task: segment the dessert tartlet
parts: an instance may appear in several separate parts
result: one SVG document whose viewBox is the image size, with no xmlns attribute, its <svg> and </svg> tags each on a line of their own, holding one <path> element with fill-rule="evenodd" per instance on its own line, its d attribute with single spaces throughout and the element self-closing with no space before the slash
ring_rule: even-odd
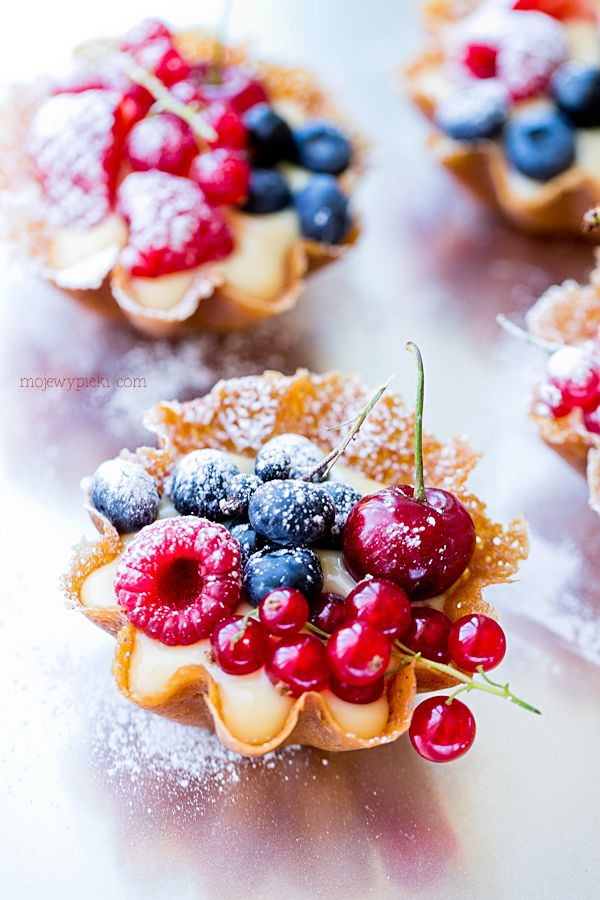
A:
<svg viewBox="0 0 600 900">
<path fill-rule="evenodd" d="M 600 36 L 597 6 L 585 0 L 483 0 L 458 3 L 453 0 L 431 0 L 424 5 L 432 42 L 406 71 L 406 81 L 411 97 L 435 126 L 428 143 L 436 157 L 458 180 L 522 231 L 540 234 L 570 233 L 581 237 L 580 222 L 585 210 L 600 201 Z"/>
<path fill-rule="evenodd" d="M 27 260 L 44 277 L 95 310 L 125 320 L 149 336 L 167 336 L 196 328 L 225 332 L 245 328 L 294 306 L 308 271 L 339 257 L 357 238 L 360 230 L 348 203 L 364 161 L 364 146 L 358 136 L 351 135 L 332 103 L 309 72 L 257 62 L 245 48 L 225 47 L 202 31 L 171 32 L 162 22 L 149 18 L 118 40 L 93 41 L 76 50 L 74 71 L 67 79 L 17 88 L 3 110 L 3 138 L 0 147 L 0 182 L 10 237 Z"/>
<path fill-rule="evenodd" d="M 526 523 L 517 517 L 507 528 L 490 521 L 484 506 L 465 486 L 478 457 L 464 437 L 443 443 L 426 435 L 399 396 L 378 392 L 372 400 L 358 380 L 338 374 L 314 375 L 301 371 L 290 377 L 275 372 L 220 382 L 204 397 L 185 403 L 162 403 L 150 410 L 145 423 L 158 437 L 159 449 L 143 447 L 102 464 L 84 486 L 90 514 L 100 536 L 78 544 L 64 587 L 70 602 L 93 622 L 117 637 L 113 675 L 122 694 L 139 706 L 174 720 L 214 730 L 226 746 L 248 756 L 261 755 L 289 742 L 331 750 L 362 749 L 393 741 L 408 729 L 415 748 L 430 760 L 450 760 L 470 747 L 475 727 L 472 715 L 461 701 L 433 696 L 413 712 L 416 693 L 458 685 L 460 690 L 476 687 L 521 702 L 484 674 L 504 656 L 504 635 L 482 593 L 487 585 L 510 581 L 528 550 Z M 419 474 L 419 448 L 414 490 L 413 443 L 422 441 L 426 490 Z M 338 445 L 339 429 L 350 424 L 350 433 Z"/>
</svg>

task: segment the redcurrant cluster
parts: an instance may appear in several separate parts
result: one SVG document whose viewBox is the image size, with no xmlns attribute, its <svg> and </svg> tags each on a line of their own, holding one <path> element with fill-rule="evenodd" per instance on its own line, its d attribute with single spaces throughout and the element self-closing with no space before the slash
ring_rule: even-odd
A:
<svg viewBox="0 0 600 900">
<path fill-rule="evenodd" d="M 600 419 L 598 411 L 600 404 L 600 367 L 594 356 L 593 348 L 569 346 L 565 346 L 552 353 L 547 363 L 546 377 L 539 391 L 539 398 L 542 405 L 554 418 L 562 418 L 568 415 L 574 410 L 580 410 L 587 430 L 593 433 L 600 433 Z"/>
</svg>

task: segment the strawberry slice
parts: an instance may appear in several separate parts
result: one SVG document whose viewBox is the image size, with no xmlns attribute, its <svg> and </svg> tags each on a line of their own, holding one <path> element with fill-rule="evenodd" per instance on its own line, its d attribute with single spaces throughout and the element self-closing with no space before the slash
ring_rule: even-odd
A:
<svg viewBox="0 0 600 900">
<path fill-rule="evenodd" d="M 233 248 L 233 239 L 229 228 L 221 214 L 210 206 L 200 188 L 193 181 L 154 170 L 144 172 L 134 172 L 127 176 L 119 190 L 119 209 L 130 225 L 129 243 L 121 254 L 121 263 L 132 275 L 140 277 L 154 277 L 197 267 L 203 263 L 219 259 L 229 254 Z"/>
</svg>

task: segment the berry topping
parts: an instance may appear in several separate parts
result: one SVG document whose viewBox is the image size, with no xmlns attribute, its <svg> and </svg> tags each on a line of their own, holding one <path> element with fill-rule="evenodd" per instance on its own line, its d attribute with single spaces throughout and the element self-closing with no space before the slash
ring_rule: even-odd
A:
<svg viewBox="0 0 600 900">
<path fill-rule="evenodd" d="M 255 492 L 249 501 L 248 514 L 250 523 L 256 531 L 272 542 L 294 546 L 314 543 L 329 531 L 334 521 L 335 511 L 333 500 L 321 486 L 298 480 L 289 480 L 266 481 Z"/>
<path fill-rule="evenodd" d="M 93 506 L 108 519 L 119 532 L 132 532 L 152 523 L 158 514 L 159 494 L 154 480 L 142 466 L 134 462 L 117 458 L 102 463 L 92 476 L 90 489 Z"/>
<path fill-rule="evenodd" d="M 282 447 L 266 444 L 259 452 L 255 461 L 255 473 L 263 482 L 286 479 L 290 477 L 291 462 L 287 453 Z"/>
<path fill-rule="evenodd" d="M 237 205 L 242 203 L 248 195 L 250 172 L 250 166 L 244 155 L 237 151 L 225 149 L 216 149 L 199 155 L 194 160 L 191 167 L 190 176 L 198 185 L 209 202 L 215 205 Z"/>
<path fill-rule="evenodd" d="M 586 18 L 595 19 L 595 10 L 593 4 L 588 0 L 512 0 L 511 8 L 515 10 L 529 10 L 541 12 L 558 19 L 581 18 Z"/>
<path fill-rule="evenodd" d="M 438 106 L 436 113 L 436 121 L 439 127 L 455 140 L 471 141 L 495 137 L 500 132 L 507 118 L 508 108 L 506 90 L 496 79 L 463 86 Z"/>
<path fill-rule="evenodd" d="M 350 485 L 340 482 L 330 481 L 323 484 L 324 489 L 329 493 L 333 500 L 335 507 L 335 517 L 334 522 L 328 532 L 321 541 L 322 545 L 341 549 L 344 530 L 348 516 L 351 510 L 361 498 L 362 495 L 354 488 Z"/>
<path fill-rule="evenodd" d="M 275 212 L 290 206 L 292 202 L 292 196 L 289 188 L 283 176 L 277 170 L 256 168 L 251 171 L 248 189 L 248 195 L 243 207 L 246 212 L 257 214 L 266 214 Z"/>
<path fill-rule="evenodd" d="M 203 111 L 203 116 L 216 132 L 217 138 L 213 141 L 209 141 L 210 146 L 214 148 L 223 148 L 231 150 L 245 150 L 247 145 L 248 137 L 247 129 L 239 115 L 223 103 L 210 103 Z"/>
<path fill-rule="evenodd" d="M 273 683 L 279 686 L 283 686 L 290 695 L 295 698 L 308 691 L 320 691 L 327 687 L 329 676 L 326 651 L 321 641 L 313 635 L 301 634 L 282 638 L 272 649 L 266 665 L 266 672 Z"/>
<path fill-rule="evenodd" d="M 129 244 L 121 254 L 121 264 L 135 276 L 153 277 L 193 268 L 207 262 L 223 258 L 233 250 L 232 234 L 220 213 L 208 205 L 199 187 L 189 180 L 153 170 L 146 172 L 136 172 L 127 176 L 119 190 L 119 208 L 130 225 Z"/>
<path fill-rule="evenodd" d="M 291 468 L 288 474 L 279 476 L 280 477 L 302 478 L 311 469 L 318 465 L 323 460 L 323 452 L 315 443 L 303 435 L 295 433 L 283 433 L 272 438 L 264 444 L 257 454 L 255 471 L 264 456 L 276 450 L 284 452 L 289 460 Z M 320 480 L 322 475 L 315 475 L 312 480 Z M 271 480 L 261 475 L 262 480 Z"/>
<path fill-rule="evenodd" d="M 474 740 L 476 731 L 475 719 L 467 706 L 457 699 L 449 701 L 444 697 L 430 697 L 420 703 L 414 711 L 408 735 L 414 748 L 423 758 L 433 762 L 447 762 L 457 759 L 469 750 Z"/>
<path fill-rule="evenodd" d="M 262 625 L 253 619 L 246 619 L 242 616 L 235 616 L 219 624 L 211 636 L 211 644 L 214 655 L 219 666 L 227 673 L 233 675 L 243 675 L 248 674 L 258 669 L 265 663 L 269 646 L 268 637 Z"/>
<path fill-rule="evenodd" d="M 202 449 L 191 452 L 180 459 L 175 468 L 170 492 L 175 507 L 180 514 L 200 516 L 215 520 L 226 518 L 221 508 L 221 502 L 229 496 L 231 482 L 240 472 L 223 452 L 207 449 Z"/>
<path fill-rule="evenodd" d="M 592 411 L 583 411 L 583 423 L 587 431 L 593 434 L 600 435 L 600 407 L 598 407 Z"/>
<path fill-rule="evenodd" d="M 521 100 L 539 95 L 547 90 L 553 72 L 566 58 L 567 51 L 564 30 L 560 24 L 547 16 L 536 12 L 527 12 L 516 15 L 508 12 L 509 26 L 507 35 L 502 42 L 497 58 L 497 76 L 507 88 L 513 100 Z"/>
<path fill-rule="evenodd" d="M 309 602 L 321 593 L 323 586 L 323 574 L 319 558 L 316 553 L 307 548 L 286 548 L 273 551 L 268 549 L 252 555 L 244 567 L 243 586 L 247 599 L 252 605 L 257 606 L 264 597 L 272 591 L 279 588 L 293 588 L 303 594 Z"/>
<path fill-rule="evenodd" d="M 392 582 L 382 579 L 372 578 L 359 583 L 345 599 L 345 616 L 348 621 L 358 621 L 368 623 L 392 640 L 399 638 L 405 633 L 411 622 L 411 608 L 409 600 L 402 588 Z"/>
<path fill-rule="evenodd" d="M 295 145 L 299 164 L 305 168 L 318 173 L 325 173 L 333 175 L 339 175 L 350 165 L 352 150 L 351 144 L 344 134 L 334 125 L 324 122 L 311 122 L 297 129 L 294 134 Z"/>
<path fill-rule="evenodd" d="M 157 18 L 147 17 L 139 22 L 126 33 L 121 43 L 122 49 L 126 51 L 132 51 L 144 46 L 154 40 L 161 38 L 166 38 L 171 39 L 171 33 L 165 24 Z"/>
<path fill-rule="evenodd" d="M 238 544 L 221 525 L 190 516 L 160 520 L 146 527 L 128 544 L 119 562 L 115 582 L 115 590 L 119 603 L 131 623 L 150 637 L 169 645 L 191 644 L 209 636 L 218 622 L 228 617 L 240 595 L 240 553 Z"/>
<path fill-rule="evenodd" d="M 253 530 L 249 524 L 244 523 L 234 525 L 230 529 L 231 536 L 237 540 L 240 546 L 242 561 L 244 566 L 250 557 L 265 547 L 265 540 Z"/>
<path fill-rule="evenodd" d="M 295 199 L 296 208 L 300 219 L 301 232 L 304 236 L 326 244 L 337 244 L 343 240 L 352 224 L 349 212 L 349 200 L 341 191 L 334 176 L 323 174 L 314 176 L 303 189 L 298 192 Z"/>
<path fill-rule="evenodd" d="M 119 107 L 118 115 L 122 123 L 123 131 L 128 134 L 133 125 L 145 117 L 154 103 L 154 99 L 150 92 L 140 85 L 134 84 L 129 87 L 127 91 L 123 94 Z"/>
<path fill-rule="evenodd" d="M 292 132 L 286 121 L 267 103 L 261 103 L 254 106 L 245 113 L 243 120 L 248 132 L 249 145 L 252 150 L 256 167 L 270 167 L 283 159 L 295 159 L 295 147 Z"/>
<path fill-rule="evenodd" d="M 450 627 L 450 621 L 442 612 L 425 606 L 418 606 L 413 609 L 411 622 L 407 630 L 402 637 L 403 644 L 426 659 L 441 663 L 449 662 L 448 639 Z"/>
<path fill-rule="evenodd" d="M 391 645 L 387 638 L 370 624 L 360 621 L 355 621 L 341 626 L 332 634 L 327 643 L 327 655 L 332 673 L 340 682 L 358 686 L 367 685 L 377 680 L 386 672 L 391 656 Z"/>
<path fill-rule="evenodd" d="M 255 80 L 253 76 L 236 66 L 225 66 L 220 71 L 220 78 L 217 82 L 213 77 L 213 67 L 206 64 L 199 64 L 191 69 L 190 78 L 197 87 L 201 99 L 207 102 L 219 101 L 229 106 L 239 115 L 257 104 L 265 102 L 267 98 L 265 90 L 259 82 Z"/>
<path fill-rule="evenodd" d="M 495 78 L 496 72 L 498 47 L 489 44 L 474 42 L 466 45 L 463 49 L 461 63 L 477 78 L 482 79 Z"/>
<path fill-rule="evenodd" d="M 246 514 L 250 498 L 261 484 L 261 480 L 255 475 L 239 473 L 241 474 L 234 475 L 228 483 L 227 492 L 227 498 L 219 501 L 220 508 L 225 515 L 239 517 Z"/>
<path fill-rule="evenodd" d="M 188 64 L 174 46 L 169 36 L 160 36 L 145 42 L 132 50 L 132 54 L 135 60 L 140 67 L 152 73 L 167 86 L 171 86 L 178 81 L 184 79 L 188 76 L 190 69 Z"/>
<path fill-rule="evenodd" d="M 369 684 L 360 686 L 348 684 L 340 681 L 332 675 L 330 679 L 329 687 L 334 694 L 341 699 L 347 702 L 358 704 L 367 704 L 372 703 L 380 699 L 384 692 L 385 686 L 385 682 L 383 677 L 378 678 L 377 680 Z"/>
<path fill-rule="evenodd" d="M 546 181 L 566 170 L 573 164 L 575 157 L 575 138 L 573 129 L 562 115 L 552 110 L 533 108 L 520 113 L 509 120 L 504 131 L 505 148 L 510 163 L 519 171 L 530 178 L 540 181 Z"/>
<path fill-rule="evenodd" d="M 571 61 L 558 68 L 552 79 L 552 92 L 557 105 L 560 109 L 575 126 L 583 128 L 594 128 L 600 126 L 600 68 L 589 66 L 579 62 Z"/>
<path fill-rule="evenodd" d="M 489 671 L 501 663 L 506 651 L 506 638 L 500 625 L 494 620 L 484 615 L 476 614 L 471 614 L 462 617 L 453 623 L 448 634 L 448 649 L 451 660 L 460 668 L 472 672 L 481 666 L 484 671 Z"/>
<path fill-rule="evenodd" d="M 323 592 L 311 605 L 310 622 L 329 634 L 333 633 L 337 628 L 345 622 L 345 602 L 343 596 L 330 592 Z"/>
<path fill-rule="evenodd" d="M 302 630 L 306 624 L 309 614 L 309 606 L 304 596 L 299 591 L 291 589 L 278 589 L 267 595 L 259 604 L 259 611 L 260 621 L 271 634 L 279 636 L 296 633 Z"/>
<path fill-rule="evenodd" d="M 578 407 L 585 410 L 595 409 L 600 403 L 600 374 L 592 359 L 579 348 L 566 346 L 552 354 L 548 361 L 547 368 L 547 374 L 550 384 L 557 388 L 560 393 L 561 403 L 571 409 Z"/>
<path fill-rule="evenodd" d="M 113 202 L 124 136 L 118 114 L 121 96 L 117 91 L 87 90 L 76 94 L 60 94 L 50 97 L 36 112 L 31 126 L 28 149 L 32 156 L 36 172 L 47 200 L 60 225 L 74 225 L 81 228 L 94 226 L 109 213 Z"/>
<path fill-rule="evenodd" d="M 568 415 L 573 409 L 572 403 L 565 398 L 559 388 L 554 384 L 550 382 L 545 382 L 540 385 L 538 393 L 540 404 L 540 411 L 543 415 L 548 413 L 555 418 L 561 418 Z"/>
<path fill-rule="evenodd" d="M 198 152 L 198 147 L 193 133 L 189 125 L 177 116 L 170 113 L 161 113 L 138 122 L 131 131 L 126 142 L 126 156 L 132 168 L 136 171 L 146 171 L 150 169 L 156 169 L 176 175 L 187 175 L 192 161 Z"/>
</svg>

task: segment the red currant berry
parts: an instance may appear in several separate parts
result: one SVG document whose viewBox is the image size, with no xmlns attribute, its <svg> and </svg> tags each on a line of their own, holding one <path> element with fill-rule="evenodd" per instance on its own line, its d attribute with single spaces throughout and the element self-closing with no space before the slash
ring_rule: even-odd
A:
<svg viewBox="0 0 600 900">
<path fill-rule="evenodd" d="M 190 175 L 202 190 L 208 201 L 214 205 L 236 205 L 241 203 L 247 198 L 250 175 L 250 166 L 246 158 L 239 152 L 226 149 L 218 149 L 203 153 L 196 157 L 192 164 Z"/>
<path fill-rule="evenodd" d="M 566 416 L 572 411 L 573 407 L 572 403 L 566 399 L 559 387 L 551 382 L 545 382 L 539 388 L 538 395 L 541 406 L 541 410 L 544 414 L 547 412 L 554 418 L 561 418 Z"/>
<path fill-rule="evenodd" d="M 449 662 L 448 643 L 448 636 L 451 624 L 448 618 L 440 611 L 427 607 L 414 607 L 412 614 L 412 621 L 402 638 L 402 643 L 415 652 L 420 653 L 424 658 L 441 663 Z"/>
<path fill-rule="evenodd" d="M 496 76 L 496 64 L 498 48 L 490 45 L 479 43 L 472 43 L 465 47 L 463 53 L 463 63 L 475 77 L 483 79 L 492 78 Z"/>
<path fill-rule="evenodd" d="M 198 84 L 198 88 L 204 101 L 209 102 L 219 101 L 228 105 L 240 116 L 255 104 L 269 101 L 266 92 L 262 85 L 242 69 L 236 66 L 227 66 L 221 70 L 221 78 L 218 83 L 210 80 L 211 68 L 205 65 L 201 64 L 193 67 L 191 75 L 194 82 Z"/>
<path fill-rule="evenodd" d="M 211 645 L 216 659 L 220 667 L 227 673 L 233 675 L 244 675 L 259 669 L 265 662 L 268 651 L 268 638 L 264 628 L 259 622 L 251 619 L 246 620 L 241 616 L 236 616 L 219 624 L 211 636 Z"/>
<path fill-rule="evenodd" d="M 213 148 L 225 148 L 233 150 L 242 150 L 246 148 L 247 142 L 247 131 L 246 127 L 237 113 L 223 103 L 210 103 L 203 111 L 203 116 L 216 132 L 217 138 L 213 141 L 209 141 L 209 145 Z"/>
<path fill-rule="evenodd" d="M 123 95 L 119 108 L 119 114 L 124 134 L 127 134 L 135 123 L 143 119 L 147 114 L 154 102 L 154 99 L 150 93 L 140 85 L 132 85 Z"/>
<path fill-rule="evenodd" d="M 448 703 L 445 697 L 430 697 L 419 704 L 414 711 L 408 735 L 414 748 L 423 758 L 433 762 L 447 762 L 457 759 L 469 750 L 475 738 L 476 728 L 475 720 L 469 708 L 459 700 L 455 699 Z"/>
<path fill-rule="evenodd" d="M 591 358 L 580 349 L 576 347 L 564 347 L 552 354 L 548 362 L 547 369 L 548 380 L 559 389 L 566 404 L 570 403 L 572 408 L 577 407 L 590 410 L 598 406 L 600 402 L 600 375 Z"/>
<path fill-rule="evenodd" d="M 171 33 L 165 24 L 157 18 L 147 17 L 139 22 L 126 33 L 121 44 L 123 50 L 128 51 L 137 49 L 144 46 L 151 41 L 161 38 L 171 38 Z"/>
<path fill-rule="evenodd" d="M 583 422 L 587 431 L 594 434 L 600 434 L 600 406 L 591 411 L 583 411 Z"/>
<path fill-rule="evenodd" d="M 281 588 L 270 592 L 259 604 L 259 613 L 260 621 L 271 634 L 278 635 L 294 634 L 302 630 L 307 621 L 309 613 L 308 603 L 303 594 L 294 589 Z"/>
<path fill-rule="evenodd" d="M 335 695 L 346 702 L 358 704 L 367 704 L 377 701 L 383 695 L 385 684 L 383 676 L 374 681 L 369 684 L 360 686 L 348 684 L 340 681 L 331 675 L 330 684 L 330 689 Z"/>
<path fill-rule="evenodd" d="M 486 671 L 493 669 L 502 661 L 506 651 L 506 640 L 503 630 L 496 621 L 486 616 L 478 614 L 470 614 L 462 617 L 452 624 L 448 636 L 448 649 L 451 660 L 460 668 L 472 672 L 480 666 Z"/>
<path fill-rule="evenodd" d="M 177 116 L 170 113 L 162 113 L 158 115 L 143 119 L 135 124 L 128 137 L 126 145 L 126 156 L 133 170 L 138 171 L 147 171 L 151 169 L 157 169 L 171 174 L 184 176 L 188 173 L 192 160 L 198 152 L 198 147 L 193 133 L 189 125 Z"/>
<path fill-rule="evenodd" d="M 308 691 L 321 691 L 328 685 L 329 671 L 325 646 L 316 636 L 306 634 L 283 637 L 272 649 L 266 665 L 266 671 L 273 684 L 283 684 L 291 696 L 295 698 Z"/>
<path fill-rule="evenodd" d="M 345 602 L 342 596 L 332 592 L 325 592 L 320 594 L 317 600 L 311 604 L 310 622 L 324 631 L 330 634 L 345 622 Z"/>
<path fill-rule="evenodd" d="M 327 653 L 331 669 L 335 677 L 345 683 L 361 686 L 372 683 L 384 674 L 389 664 L 391 653 L 391 646 L 387 638 L 371 625 L 364 622 L 353 622 L 341 626 L 330 637 L 327 644 Z"/>
<path fill-rule="evenodd" d="M 358 621 L 365 622 L 371 625 L 392 641 L 404 634 L 411 622 L 411 607 L 407 596 L 403 589 L 392 582 L 385 579 L 367 579 L 356 586 L 347 597 L 345 603 L 345 616 L 347 621 Z"/>
</svg>

